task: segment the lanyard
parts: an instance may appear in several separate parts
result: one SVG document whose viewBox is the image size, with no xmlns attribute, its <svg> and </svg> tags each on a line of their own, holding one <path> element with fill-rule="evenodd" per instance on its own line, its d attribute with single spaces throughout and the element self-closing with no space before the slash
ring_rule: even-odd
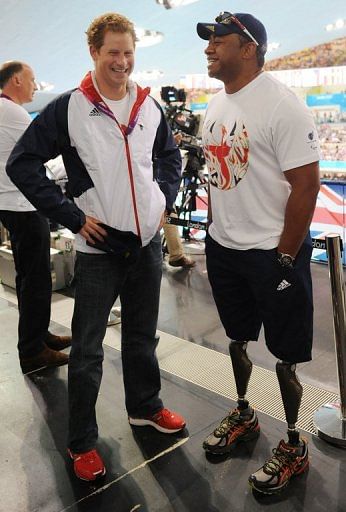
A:
<svg viewBox="0 0 346 512">
<path fill-rule="evenodd" d="M 7 95 L 3 93 L 1 93 L 0 96 L 1 97 L 13 102 L 14 102 L 12 98 Z"/>
<path fill-rule="evenodd" d="M 140 226 L 139 221 L 136 199 L 133 173 L 130 150 L 128 142 L 128 136 L 134 129 L 138 120 L 140 108 L 142 104 L 150 92 L 150 88 L 141 89 L 137 84 L 137 97 L 130 114 L 129 121 L 127 126 L 120 124 L 109 107 L 100 96 L 93 83 L 91 72 L 89 72 L 82 81 L 79 87 L 81 91 L 96 108 L 109 117 L 117 124 L 124 138 L 127 162 L 128 170 L 130 181 L 132 199 L 134 211 L 136 227 L 138 236 L 141 238 Z"/>
<path fill-rule="evenodd" d="M 124 137 L 129 135 L 133 130 L 137 124 L 140 108 L 142 104 L 150 92 L 150 88 L 148 87 L 144 89 L 140 88 L 137 84 L 137 97 L 130 114 L 128 125 L 121 125 L 115 117 L 113 113 L 97 91 L 92 80 L 91 72 L 88 72 L 80 84 L 79 88 L 82 92 L 96 108 L 112 119 L 118 126 Z"/>
</svg>

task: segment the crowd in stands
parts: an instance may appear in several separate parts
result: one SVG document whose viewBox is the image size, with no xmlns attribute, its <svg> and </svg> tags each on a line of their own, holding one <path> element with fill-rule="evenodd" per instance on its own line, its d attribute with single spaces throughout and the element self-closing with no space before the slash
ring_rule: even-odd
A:
<svg viewBox="0 0 346 512">
<path fill-rule="evenodd" d="M 333 41 L 287 55 L 283 57 L 268 61 L 265 65 L 265 70 L 270 71 L 309 68 L 339 66 L 346 65 L 346 37 L 336 39 Z"/>
<path fill-rule="evenodd" d="M 337 161 L 346 161 L 346 124 L 327 123 L 325 124 L 318 124 L 318 130 L 322 154 L 322 160 Z"/>
<path fill-rule="evenodd" d="M 346 110 L 344 111 L 337 108 L 328 108 L 326 105 L 325 109 L 312 109 L 316 124 L 335 123 L 346 123 Z"/>
<path fill-rule="evenodd" d="M 271 60 L 264 65 L 267 71 L 325 67 L 346 65 L 346 38 L 343 37 L 327 43 L 310 48 L 279 58 Z M 327 109 L 312 109 L 318 129 L 323 160 L 336 161 L 346 161 L 346 111 L 325 108 Z"/>
<path fill-rule="evenodd" d="M 346 161 L 346 112 L 340 109 L 327 107 L 312 110 L 318 130 L 322 156 L 322 160 L 333 161 Z M 201 89 L 187 89 L 187 104 L 189 107 L 191 103 L 198 103 L 203 102 L 208 103 L 209 99 L 219 90 Z M 297 62 L 291 67 L 298 67 Z M 320 45 L 318 48 L 324 47 L 329 45 Z M 346 38 L 343 40 L 346 49 Z M 306 50 L 307 54 L 310 54 L 311 50 Z M 346 50 L 344 50 L 345 58 L 346 65 Z M 304 67 L 300 62 L 299 66 Z M 283 60 L 285 58 L 276 60 Z M 288 56 L 287 59 L 292 56 Z"/>
</svg>

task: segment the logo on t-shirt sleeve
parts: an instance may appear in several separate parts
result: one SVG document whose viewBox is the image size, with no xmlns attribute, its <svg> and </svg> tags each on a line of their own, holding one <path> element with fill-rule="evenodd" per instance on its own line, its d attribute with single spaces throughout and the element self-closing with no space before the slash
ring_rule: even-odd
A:
<svg viewBox="0 0 346 512">
<path fill-rule="evenodd" d="M 237 186 L 244 177 L 248 169 L 249 161 L 249 140 L 246 128 L 244 124 L 241 120 L 237 120 L 229 131 L 223 124 L 219 124 L 215 121 L 209 121 L 204 132 L 204 151 L 209 173 L 209 180 L 211 185 L 223 190 L 228 190 Z"/>
<path fill-rule="evenodd" d="M 316 136 L 314 131 L 312 131 L 308 133 L 307 138 L 307 144 L 311 146 L 309 147 L 314 150 L 318 149 L 318 143 L 317 134 L 316 132 Z"/>
</svg>

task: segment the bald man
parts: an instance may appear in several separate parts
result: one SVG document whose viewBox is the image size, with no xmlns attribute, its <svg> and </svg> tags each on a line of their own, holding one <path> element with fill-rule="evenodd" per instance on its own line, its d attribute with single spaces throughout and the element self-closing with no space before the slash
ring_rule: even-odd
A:
<svg viewBox="0 0 346 512">
<path fill-rule="evenodd" d="M 31 122 L 31 117 L 21 105 L 32 101 L 37 88 L 33 71 L 27 64 L 16 61 L 9 61 L 0 66 L 0 120 L 0 221 L 9 232 L 16 271 L 16 288 L 19 312 L 18 341 L 19 361 L 24 374 L 46 366 L 59 366 L 68 363 L 68 355 L 58 352 L 71 344 L 71 338 L 55 336 L 48 331 L 50 319 L 52 285 L 50 265 L 50 233 L 48 220 L 37 211 L 9 179 L 5 171 L 6 162 L 14 146 Z"/>
</svg>

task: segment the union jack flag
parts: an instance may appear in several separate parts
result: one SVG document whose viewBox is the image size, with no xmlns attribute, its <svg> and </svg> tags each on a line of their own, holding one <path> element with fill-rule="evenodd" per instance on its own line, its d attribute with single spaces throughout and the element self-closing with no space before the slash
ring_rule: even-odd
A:
<svg viewBox="0 0 346 512">
<path fill-rule="evenodd" d="M 329 234 L 338 234 L 343 241 L 344 250 L 343 253 L 343 264 L 346 265 L 346 256 L 345 252 L 346 246 L 346 221 L 346 186 L 341 183 L 322 183 L 317 201 L 316 207 L 311 226 L 311 234 L 313 238 L 324 238 Z M 314 249 L 312 257 L 313 261 L 327 262 L 327 258 L 326 251 L 322 249 Z"/>
<path fill-rule="evenodd" d="M 318 197 L 315 211 L 310 229 L 312 238 L 323 239 L 329 234 L 338 234 L 342 239 L 344 248 L 343 255 L 343 264 L 346 265 L 346 186 L 340 183 L 332 183 L 328 182 L 328 184 L 322 184 Z M 191 215 L 191 220 L 202 222 L 207 222 L 207 194 L 205 188 L 198 190 L 196 203 L 197 209 Z M 327 262 L 327 257 L 325 249 L 313 249 L 312 260 L 320 262 Z M 203 241 L 206 232 L 193 229 L 191 229 L 190 233 L 192 237 Z"/>
</svg>

